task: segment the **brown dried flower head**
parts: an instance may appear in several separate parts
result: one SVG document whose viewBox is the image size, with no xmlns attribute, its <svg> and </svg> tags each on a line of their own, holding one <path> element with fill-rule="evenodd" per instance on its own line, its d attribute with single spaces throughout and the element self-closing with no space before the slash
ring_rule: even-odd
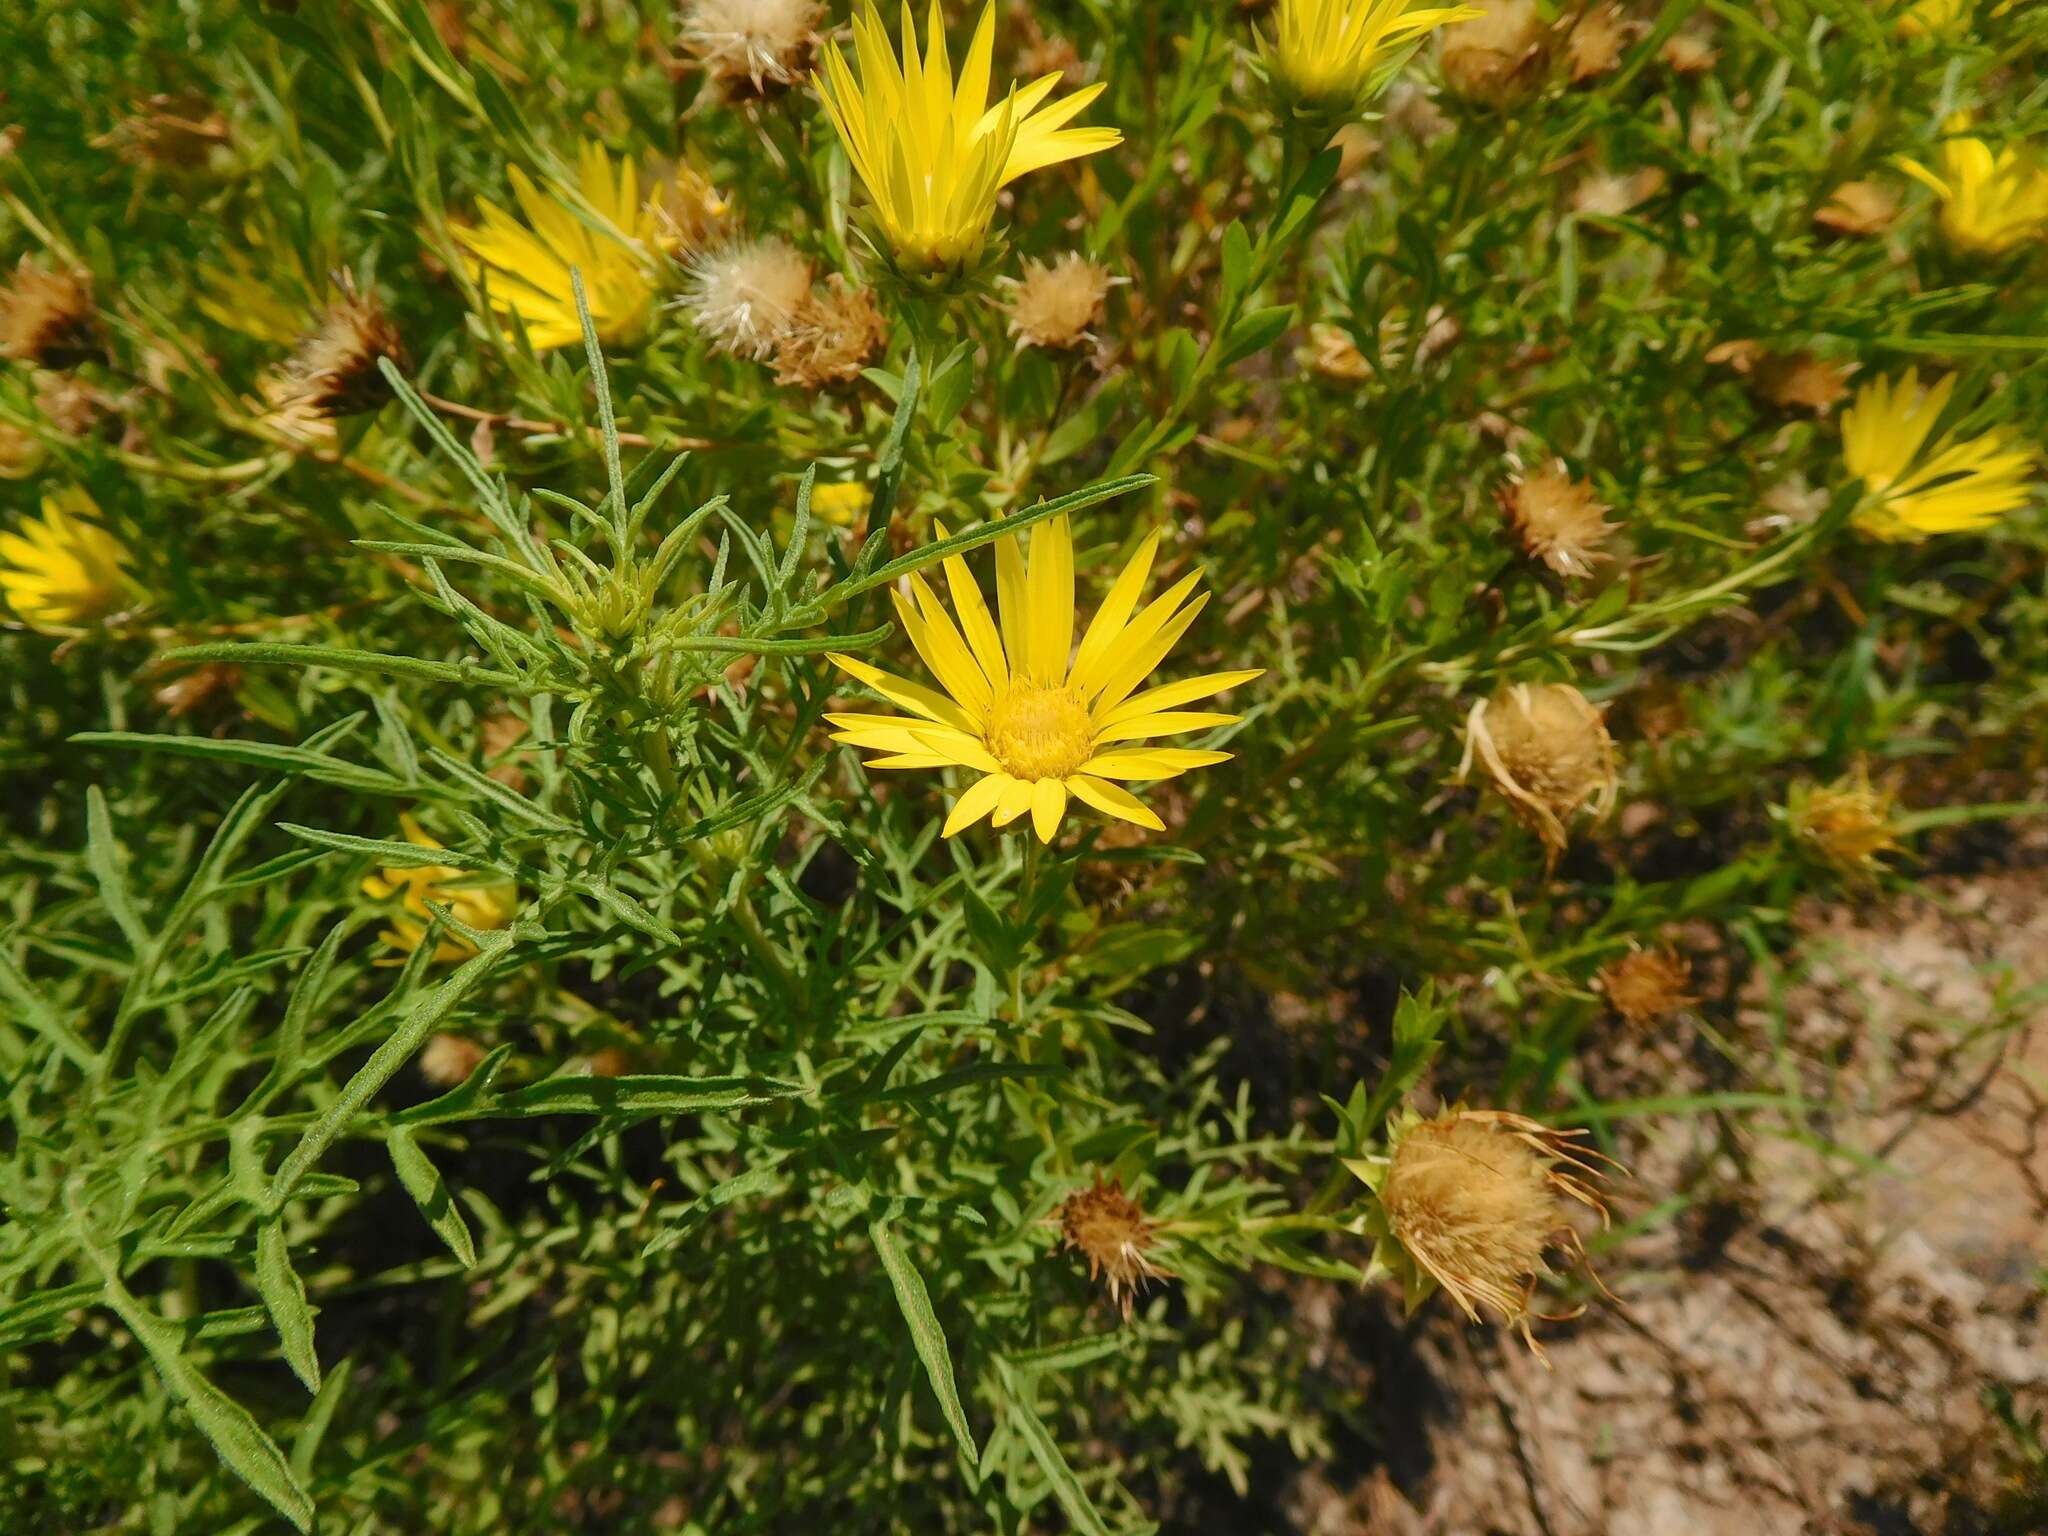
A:
<svg viewBox="0 0 2048 1536">
<path fill-rule="evenodd" d="M 1893 801 L 1888 791 L 1871 783 L 1866 766 L 1859 764 L 1851 775 L 1832 784 L 1795 786 L 1785 813 L 1795 839 L 1808 852 L 1843 875 L 1856 880 L 1871 880 L 1883 867 L 1886 854 L 1901 849 L 1892 815 Z"/>
<path fill-rule="evenodd" d="M 812 269 L 809 260 L 779 237 L 731 244 L 700 254 L 689 263 L 689 280 L 685 294 L 685 307 L 697 324 L 722 350 L 758 360 L 772 356 L 811 295 Z"/>
<path fill-rule="evenodd" d="M 1692 978 L 1690 963 L 1682 956 L 1662 947 L 1648 950 L 1633 950 L 1609 962 L 1601 971 L 1597 982 L 1613 1010 L 1631 1025 L 1639 1028 L 1658 1021 L 1698 1002 L 1698 998 L 1688 991 Z"/>
<path fill-rule="evenodd" d="M 275 407 L 325 418 L 352 416 L 376 409 L 390 399 L 390 387 L 377 365 L 385 357 L 403 370 L 408 363 L 402 339 L 374 294 L 359 293 L 353 275 L 343 270 L 334 277 L 339 295 L 279 371 L 275 387 L 267 391 Z"/>
<path fill-rule="evenodd" d="M 0 291 L 0 357 L 53 370 L 67 369 L 103 355 L 104 349 L 89 274 L 63 265 L 47 271 L 23 256 L 6 288 Z"/>
<path fill-rule="evenodd" d="M 1058 1219 L 1066 1248 L 1077 1250 L 1088 1259 L 1090 1280 L 1101 1279 L 1126 1320 L 1130 1317 L 1135 1293 L 1148 1280 L 1169 1278 L 1171 1273 L 1149 1257 L 1159 1240 L 1139 1205 L 1124 1193 L 1120 1177 L 1105 1183 L 1098 1171 L 1092 1185 L 1068 1196 L 1059 1209 Z"/>
<path fill-rule="evenodd" d="M 885 346 L 890 331 L 869 290 L 850 286 L 840 274 L 834 273 L 808 295 L 776 346 L 776 381 L 813 390 L 856 379 L 867 362 Z"/>
<path fill-rule="evenodd" d="M 1664 44 L 1659 56 L 1674 72 L 1684 75 L 1705 73 L 1713 68 L 1719 56 L 1708 35 L 1701 31 L 1686 29 L 1674 33 Z"/>
<path fill-rule="evenodd" d="M 1596 497 L 1590 482 L 1572 480 L 1561 459 L 1548 468 L 1513 478 L 1496 492 L 1498 505 L 1528 554 L 1562 577 L 1590 576 L 1597 562 L 1612 558 L 1599 549 L 1616 527 L 1603 519 L 1610 509 Z"/>
<path fill-rule="evenodd" d="M 81 438 L 99 426 L 111 402 L 88 382 L 73 373 L 46 371 L 36 377 L 35 404 L 40 414 L 61 433 L 70 438 Z"/>
<path fill-rule="evenodd" d="M 1581 84 L 1613 71 L 1619 65 L 1621 54 L 1636 29 L 1617 3 L 1588 5 L 1572 25 L 1566 41 L 1566 55 L 1572 84 Z"/>
<path fill-rule="evenodd" d="M 442 1087 L 454 1087 L 466 1081 L 487 1054 L 481 1045 L 465 1036 L 448 1033 L 437 1033 L 429 1037 L 417 1060 L 421 1075 L 434 1085 Z"/>
<path fill-rule="evenodd" d="M 1036 346 L 1052 349 L 1075 349 L 1093 340 L 1092 327 L 1102 321 L 1108 289 L 1114 281 L 1106 271 L 1078 253 L 1069 253 L 1048 264 L 1032 258 L 1025 259 L 1023 277 L 1010 281 L 1013 288 L 1009 309 L 1009 328 L 1019 347 Z"/>
<path fill-rule="evenodd" d="M 824 7 L 816 0 L 686 0 L 680 15 L 680 39 L 684 48 L 696 59 L 728 100 L 780 93 L 808 75 L 814 65 Z"/>
<path fill-rule="evenodd" d="M 152 692 L 153 701 L 175 719 L 186 717 L 223 694 L 231 696 L 241 684 L 242 669 L 230 663 L 210 662 L 180 673 L 158 685 Z"/>
<path fill-rule="evenodd" d="M 1388 1236 L 1417 1271 L 1446 1292 L 1470 1321 L 1481 1322 L 1489 1311 L 1501 1325 L 1517 1327 L 1532 1350 L 1542 1354 L 1530 1330 L 1533 1294 L 1539 1282 L 1554 1275 L 1547 1258 L 1556 1249 L 1591 1273 L 1579 1235 L 1568 1217 L 1571 1202 L 1608 1217 L 1599 1187 L 1601 1156 L 1582 1145 L 1583 1131 L 1562 1131 L 1509 1112 L 1452 1109 L 1430 1119 L 1414 1119 L 1394 1133 L 1385 1169 L 1377 1174 L 1377 1194 Z M 1420 1283 L 1410 1291 L 1411 1305 L 1419 1301 L 1429 1286 Z"/>
<path fill-rule="evenodd" d="M 1504 106 L 1524 100 L 1540 86 L 1546 72 L 1551 34 L 1533 0 L 1491 0 L 1482 15 L 1444 28 L 1439 32 L 1439 60 L 1445 86 L 1456 96 L 1481 105 Z"/>
<path fill-rule="evenodd" d="M 1536 827 L 1554 860 L 1567 844 L 1567 823 L 1583 805 L 1599 818 L 1611 810 L 1618 787 L 1615 751 L 1600 711 L 1571 685 L 1517 683 L 1471 709 L 1459 778 L 1468 776 L 1475 755 L 1520 818 Z"/>
<path fill-rule="evenodd" d="M 1728 366 L 1748 381 L 1754 393 L 1767 403 L 1785 411 L 1804 410 L 1823 416 L 1848 396 L 1851 368 L 1816 357 L 1811 352 L 1773 353 L 1754 340 L 1740 339 L 1717 344 L 1705 354 L 1705 362 Z"/>
<path fill-rule="evenodd" d="M 1825 230 L 1844 236 L 1863 237 L 1879 235 L 1890 229 L 1901 211 L 1898 192 L 1882 183 L 1869 180 L 1854 180 L 1838 186 L 1815 215 L 1815 223 Z"/>
</svg>

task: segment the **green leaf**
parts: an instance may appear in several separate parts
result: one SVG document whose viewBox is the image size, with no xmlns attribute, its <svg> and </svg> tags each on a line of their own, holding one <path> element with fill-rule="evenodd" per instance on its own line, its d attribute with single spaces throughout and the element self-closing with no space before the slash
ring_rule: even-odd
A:
<svg viewBox="0 0 2048 1536">
<path fill-rule="evenodd" d="M 979 1453 L 958 1394 L 946 1338 L 934 1312 L 923 1279 L 907 1255 L 894 1229 L 884 1220 L 870 1222 L 870 1237 L 893 1287 L 896 1299 L 910 1330 L 913 1343 L 948 1424 L 970 1469 L 978 1465 Z"/>
<path fill-rule="evenodd" d="M 275 665 L 328 668 L 353 673 L 412 681 L 483 685 L 502 689 L 522 682 L 516 675 L 470 662 L 451 663 L 336 646 L 272 643 L 208 643 L 169 650 L 162 658 L 168 662 L 222 662 L 238 665 Z M 429 551 L 443 558 L 451 558 L 450 551 Z"/>
<path fill-rule="evenodd" d="M 696 1079 L 662 1075 L 630 1075 L 610 1078 L 592 1076 L 556 1077 L 518 1089 L 497 1099 L 493 1114 L 515 1118 L 560 1114 L 578 1114 L 638 1118 L 674 1114 L 725 1111 L 803 1096 L 810 1091 L 802 1085 L 763 1079 L 729 1077 Z"/>
<path fill-rule="evenodd" d="M 334 1141 L 353 1123 L 374 1096 L 414 1054 L 454 1008 L 484 980 L 514 942 L 511 933 L 486 934 L 478 953 L 415 1003 L 395 1032 L 375 1050 L 305 1133 L 273 1177 L 265 1203 L 273 1214 L 288 1198 Z"/>
<path fill-rule="evenodd" d="M 393 1125 L 387 1134 L 387 1148 L 398 1178 L 430 1226 L 465 1268 L 472 1268 L 477 1260 L 472 1236 L 439 1171 L 404 1126 Z"/>
<path fill-rule="evenodd" d="M 414 784 L 389 773 L 340 760 L 307 748 L 265 743 L 117 731 L 76 732 L 69 740 L 76 745 L 124 747 L 173 755 L 259 767 L 282 774 L 302 776 L 342 788 L 399 798 L 413 798 L 437 792 L 434 786 Z"/>
<path fill-rule="evenodd" d="M 1050 1484 L 1055 1498 L 1075 1529 L 1087 1536 L 1110 1536 L 1109 1527 L 1073 1471 L 1047 1427 L 1021 1391 L 1005 1378 L 1005 1398 L 1022 1440 Z"/>
<path fill-rule="evenodd" d="M 103 1268 L 105 1302 L 143 1345 L 165 1386 L 177 1397 L 225 1464 L 301 1532 L 311 1532 L 316 1511 L 309 1495 L 277 1446 L 246 1409 L 222 1392 L 182 1352 L 180 1330 L 141 1305 L 121 1284 L 109 1261 L 99 1257 L 96 1245 L 86 1245 Z"/>
<path fill-rule="evenodd" d="M 1224 340 L 1219 366 L 1228 367 L 1263 350 L 1277 340 L 1293 322 L 1295 311 L 1293 305 L 1278 305 L 1255 310 L 1241 318 L 1231 327 Z"/>
<path fill-rule="evenodd" d="M 152 938 L 135 903 L 126 875 L 123 853 L 116 839 L 104 794 L 97 784 L 87 789 L 87 820 L 88 862 L 103 904 L 133 948 L 138 952 L 149 948 Z"/>
<path fill-rule="evenodd" d="M 302 1282 L 290 1261 L 280 1219 L 275 1217 L 258 1227 L 255 1276 L 257 1288 L 278 1334 L 285 1359 L 309 1392 L 317 1395 L 322 1382 L 314 1344 L 313 1317 Z"/>
</svg>

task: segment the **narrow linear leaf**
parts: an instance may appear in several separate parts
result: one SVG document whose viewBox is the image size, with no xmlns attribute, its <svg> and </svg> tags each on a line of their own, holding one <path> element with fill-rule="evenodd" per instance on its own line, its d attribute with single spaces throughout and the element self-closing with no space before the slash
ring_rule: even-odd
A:
<svg viewBox="0 0 2048 1536">
<path fill-rule="evenodd" d="M 944 1332 L 933 1310 L 926 1284 L 904 1249 L 895 1230 L 885 1220 L 870 1221 L 870 1236 L 892 1285 L 899 1307 L 910 1329 L 914 1349 L 921 1360 L 945 1418 L 970 1469 L 979 1465 L 979 1453 L 956 1387 L 950 1354 Z"/>
<path fill-rule="evenodd" d="M 415 681 L 480 684 L 505 688 L 520 681 L 512 674 L 470 662 L 445 662 L 324 645 L 273 643 L 208 643 L 166 651 L 164 659 L 171 662 L 223 662 L 238 665 L 276 665 L 326 668 L 354 673 Z"/>
<path fill-rule="evenodd" d="M 311 1532 L 316 1511 L 311 1498 L 278 1447 L 247 1410 L 219 1389 L 182 1353 L 180 1330 L 141 1305 L 124 1287 L 109 1265 L 102 1263 L 104 1301 L 143 1345 L 165 1386 L 178 1398 L 225 1464 L 301 1532 Z"/>
<path fill-rule="evenodd" d="M 259 1226 L 256 1247 L 256 1285 L 281 1341 L 283 1357 L 310 1393 L 318 1394 L 322 1382 L 314 1344 L 313 1317 L 302 1281 L 290 1261 L 280 1219 L 273 1218 Z"/>
<path fill-rule="evenodd" d="M 388 1133 L 387 1148 L 399 1180 L 432 1229 L 465 1268 L 472 1268 L 476 1261 L 473 1238 L 440 1173 L 406 1127 L 393 1126 Z"/>
<path fill-rule="evenodd" d="M 1050 1483 L 1054 1496 L 1076 1531 L 1088 1536 L 1110 1536 L 1110 1528 L 1060 1450 L 1052 1434 L 1022 1393 L 1013 1390 L 1006 1393 L 1010 1410 L 1016 1419 L 1021 1438 Z"/>
</svg>

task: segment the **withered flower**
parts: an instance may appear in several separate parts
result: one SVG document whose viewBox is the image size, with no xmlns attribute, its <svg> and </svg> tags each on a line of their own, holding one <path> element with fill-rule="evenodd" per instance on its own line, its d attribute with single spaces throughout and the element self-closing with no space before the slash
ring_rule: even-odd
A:
<svg viewBox="0 0 2048 1536">
<path fill-rule="evenodd" d="M 1367 1224 L 1378 1240 L 1375 1257 L 1398 1276 L 1411 1311 L 1440 1286 L 1471 1322 L 1494 1320 L 1519 1330 L 1532 1352 L 1543 1354 L 1530 1328 L 1537 1285 L 1557 1274 L 1549 1265 L 1549 1253 L 1560 1250 L 1598 1284 L 1568 1211 L 1574 1202 L 1608 1219 L 1600 1188 L 1602 1155 L 1583 1145 L 1584 1130 L 1560 1130 L 1511 1112 L 1453 1108 L 1428 1120 L 1409 1111 L 1392 1131 L 1385 1158 L 1347 1160 L 1347 1166 L 1373 1189 L 1379 1207 Z"/>
<path fill-rule="evenodd" d="M 1597 562 L 1611 558 L 1599 549 L 1616 527 L 1603 519 L 1610 509 L 1597 498 L 1589 481 L 1573 481 L 1561 459 L 1550 467 L 1514 477 L 1495 493 L 1500 509 L 1528 554 L 1558 575 L 1569 578 L 1590 575 Z"/>
<path fill-rule="evenodd" d="M 1114 281 L 1107 271 L 1078 253 L 1068 253 L 1049 264 L 1030 257 L 1025 260 L 1022 278 L 1009 280 L 1013 290 L 1009 307 L 1009 328 L 1019 345 L 1071 351 L 1093 340 L 1092 328 L 1103 319 L 1107 292 Z"/>
<path fill-rule="evenodd" d="M 53 370 L 68 369 L 105 354 L 89 273 L 64 265 L 45 270 L 24 255 L 5 289 L 0 289 L 0 357 Z"/>
<path fill-rule="evenodd" d="M 1643 1027 L 1699 1002 L 1688 990 L 1692 980 L 1690 963 L 1678 953 L 1661 947 L 1649 950 L 1633 949 L 1609 962 L 1600 972 L 1597 983 L 1616 1013 L 1632 1026 Z"/>
<path fill-rule="evenodd" d="M 876 306 L 870 289 L 851 287 L 839 273 L 833 273 L 807 296 L 776 344 L 776 381 L 812 390 L 857 379 L 868 361 L 886 347 L 889 325 Z"/>
<path fill-rule="evenodd" d="M 373 293 L 360 294 L 352 274 L 342 270 L 334 278 L 339 295 L 322 314 L 315 329 L 303 338 L 266 393 L 277 409 L 323 418 L 340 418 L 375 410 L 390 398 L 390 388 L 377 363 L 387 357 L 403 371 L 408 357 L 401 337 Z"/>
<path fill-rule="evenodd" d="M 1553 862 L 1567 844 L 1567 823 L 1583 805 L 1598 818 L 1608 814 L 1618 790 L 1616 753 L 1600 712 L 1570 684 L 1516 684 L 1474 705 L 1469 715 L 1464 755 L 1458 771 L 1461 780 L 1468 775 L 1475 756 L 1521 819 L 1537 827 Z"/>
<path fill-rule="evenodd" d="M 680 15 L 680 38 L 685 49 L 694 56 L 728 100 L 780 93 L 808 75 L 814 66 L 824 8 L 817 0 L 686 0 Z"/>
<path fill-rule="evenodd" d="M 1120 1177 L 1105 1183 L 1098 1170 L 1092 1185 L 1068 1196 L 1059 1209 L 1058 1218 L 1066 1248 L 1080 1251 L 1088 1260 L 1090 1280 L 1102 1279 L 1113 1303 L 1128 1321 L 1137 1291 L 1149 1280 L 1170 1278 L 1172 1272 L 1158 1265 L 1149 1255 L 1159 1242 L 1155 1229 L 1136 1202 L 1124 1193 Z"/>
<path fill-rule="evenodd" d="M 1445 27 L 1439 35 L 1439 60 L 1445 86 L 1457 97 L 1479 104 L 1498 107 L 1517 103 L 1535 92 L 1546 74 L 1551 34 L 1533 0 L 1491 0 L 1482 15 Z"/>
<path fill-rule="evenodd" d="M 1614 70 L 1635 28 L 1617 3 L 1589 5 L 1573 23 L 1566 42 L 1566 56 L 1572 84 L 1582 84 Z"/>
</svg>

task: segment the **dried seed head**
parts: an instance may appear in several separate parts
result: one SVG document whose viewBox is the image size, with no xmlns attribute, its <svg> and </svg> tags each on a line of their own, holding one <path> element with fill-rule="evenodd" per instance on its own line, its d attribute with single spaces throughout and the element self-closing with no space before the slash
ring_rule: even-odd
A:
<svg viewBox="0 0 2048 1536">
<path fill-rule="evenodd" d="M 680 38 L 685 49 L 694 56 L 729 100 L 784 91 L 810 72 L 815 59 L 824 7 L 816 0 L 686 0 L 680 15 Z"/>
<path fill-rule="evenodd" d="M 1490 1311 L 1501 1324 L 1519 1328 L 1532 1350 L 1541 1353 L 1530 1331 L 1531 1303 L 1537 1283 L 1554 1275 L 1546 1255 L 1558 1248 L 1583 1265 L 1584 1247 L 1567 1213 L 1573 1201 L 1607 1218 L 1607 1209 L 1597 1186 L 1599 1155 L 1579 1144 L 1584 1131 L 1560 1131 L 1508 1112 L 1452 1109 L 1432 1119 L 1414 1119 L 1393 1133 L 1389 1156 L 1381 1171 L 1351 1165 L 1375 1187 L 1388 1238 L 1412 1268 L 1411 1306 L 1432 1283 L 1447 1292 L 1465 1315 L 1477 1323 Z"/>
<path fill-rule="evenodd" d="M 760 240 L 726 245 L 697 255 L 690 263 L 684 304 L 696 323 L 722 350 L 759 360 L 771 356 L 810 296 L 812 273 L 809 260 L 779 237 Z"/>
<path fill-rule="evenodd" d="M 1617 3 L 1591 5 L 1580 14 L 1571 28 L 1566 42 L 1566 54 L 1572 84 L 1581 84 L 1613 71 L 1619 65 L 1621 53 L 1635 30 Z"/>
<path fill-rule="evenodd" d="M 776 381 L 812 390 L 857 379 L 866 363 L 886 345 L 889 329 L 869 290 L 850 286 L 838 272 L 828 276 L 822 288 L 808 294 L 776 346 Z"/>
<path fill-rule="evenodd" d="M 1648 950 L 1633 950 L 1609 962 L 1599 973 L 1598 984 L 1616 1013 L 1631 1025 L 1639 1027 L 1654 1023 L 1699 1001 L 1687 990 L 1692 980 L 1690 964 L 1684 957 L 1663 948 Z"/>
<path fill-rule="evenodd" d="M 1897 192 L 1878 181 L 1858 180 L 1839 185 L 1815 215 L 1816 224 L 1833 233 L 1857 238 L 1878 235 L 1888 231 L 1899 215 L 1900 207 Z"/>
<path fill-rule="evenodd" d="M 1128 1320 L 1136 1292 L 1147 1280 L 1169 1278 L 1171 1272 L 1159 1266 L 1148 1256 L 1159 1240 L 1139 1205 L 1124 1193 L 1120 1178 L 1105 1184 L 1098 1171 L 1092 1186 L 1075 1191 L 1060 1206 L 1058 1218 L 1066 1247 L 1081 1252 L 1088 1259 L 1090 1280 L 1102 1279 L 1113 1302 Z"/>
<path fill-rule="evenodd" d="M 45 271 L 23 256 L 9 284 L 0 293 L 0 357 L 53 370 L 67 369 L 103 355 L 104 349 L 89 274 L 66 266 Z"/>
<path fill-rule="evenodd" d="M 1830 785 L 1801 785 L 1794 788 L 1786 810 L 1787 821 L 1797 842 L 1814 857 L 1848 878 L 1860 881 L 1874 879 L 1884 866 L 1884 856 L 1901 848 L 1892 815 L 1892 798 L 1886 790 L 1871 784 L 1866 767 L 1860 764 L 1851 775 Z"/>
<path fill-rule="evenodd" d="M 454 1087 L 466 1081 L 487 1054 L 481 1045 L 466 1037 L 448 1033 L 435 1033 L 425 1044 L 418 1059 L 419 1070 L 429 1083 L 442 1087 Z"/>
<path fill-rule="evenodd" d="M 1504 106 L 1523 100 L 1540 86 L 1545 72 L 1550 34 L 1533 0 L 1493 0 L 1482 15 L 1444 28 L 1439 34 L 1439 61 L 1445 85 L 1456 96 L 1481 105 Z"/>
<path fill-rule="evenodd" d="M 1503 513 L 1528 554 L 1562 577 L 1590 576 L 1596 562 L 1610 558 L 1599 547 L 1616 528 L 1603 519 L 1609 508 L 1598 500 L 1589 481 L 1573 481 L 1561 460 L 1549 467 L 1511 480 L 1495 494 Z"/>
<path fill-rule="evenodd" d="M 1037 346 L 1050 349 L 1074 349 L 1093 339 L 1091 328 L 1103 319 L 1107 292 L 1113 281 L 1106 271 L 1078 253 L 1069 253 L 1048 264 L 1027 257 L 1022 278 L 1012 280 L 1013 292 L 1009 308 L 1009 328 L 1020 346 Z"/>
<path fill-rule="evenodd" d="M 377 409 L 390 397 L 390 388 L 377 364 L 386 357 L 402 370 L 408 364 L 404 344 L 373 293 L 361 295 L 350 272 L 335 274 L 338 296 L 279 371 L 271 397 L 272 406 L 323 418 L 345 417 Z"/>
<path fill-rule="evenodd" d="M 1615 751 L 1600 712 L 1570 684 L 1517 684 L 1471 708 L 1460 778 L 1468 774 L 1475 755 L 1520 817 L 1537 828 L 1554 862 L 1567 843 L 1566 824 L 1582 805 L 1601 817 L 1611 809 L 1618 786 Z"/>
</svg>

